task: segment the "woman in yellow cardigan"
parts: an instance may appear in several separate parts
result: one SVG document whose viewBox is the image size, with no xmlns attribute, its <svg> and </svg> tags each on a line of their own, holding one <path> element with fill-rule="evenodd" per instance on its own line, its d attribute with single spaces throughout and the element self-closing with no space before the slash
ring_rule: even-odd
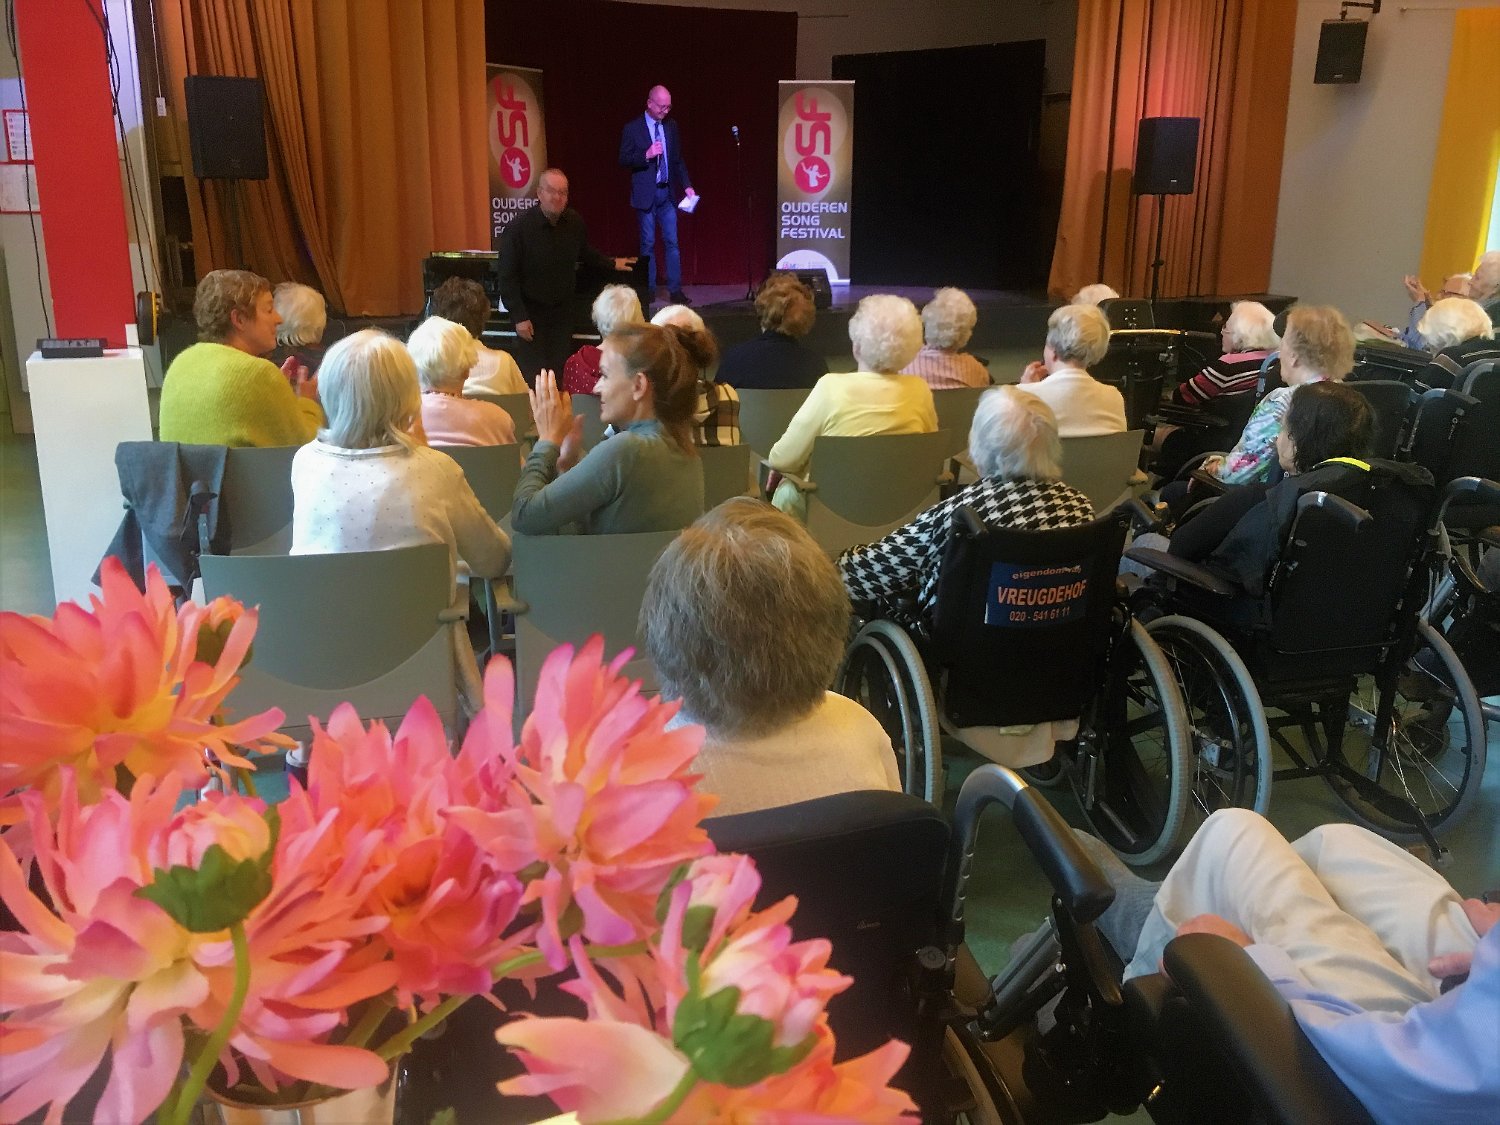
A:
<svg viewBox="0 0 1500 1125">
<path fill-rule="evenodd" d="M 324 418 L 317 401 L 316 379 L 300 371 L 289 377 L 263 356 L 275 348 L 278 323 L 270 282 L 252 272 L 216 269 L 204 277 L 197 287 L 193 310 L 202 341 L 187 348 L 172 361 L 164 381 L 160 410 L 160 440 L 194 444 L 237 446 L 284 446 L 305 444 L 314 437 Z"/>
</svg>

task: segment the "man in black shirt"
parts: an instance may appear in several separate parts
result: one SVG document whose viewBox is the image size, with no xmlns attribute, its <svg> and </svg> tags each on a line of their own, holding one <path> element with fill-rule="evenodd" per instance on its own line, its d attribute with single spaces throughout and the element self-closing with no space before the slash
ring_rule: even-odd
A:
<svg viewBox="0 0 1500 1125">
<path fill-rule="evenodd" d="M 499 254 L 500 296 L 513 321 L 519 338 L 517 360 L 528 383 L 532 383 L 542 368 L 559 372 L 571 350 L 571 313 L 578 269 L 582 266 L 606 273 L 630 268 L 634 258 L 607 258 L 589 245 L 585 224 L 578 212 L 568 207 L 568 179 L 559 169 L 549 168 L 540 175 L 538 191 L 539 205 L 522 213 L 508 226 L 502 238 Z"/>
</svg>

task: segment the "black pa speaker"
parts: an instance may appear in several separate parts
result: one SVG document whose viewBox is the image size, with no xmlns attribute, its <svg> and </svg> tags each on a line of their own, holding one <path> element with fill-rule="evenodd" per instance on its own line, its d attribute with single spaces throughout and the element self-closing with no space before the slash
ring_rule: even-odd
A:
<svg viewBox="0 0 1500 1125">
<path fill-rule="evenodd" d="M 826 271 L 820 269 L 806 270 L 792 270 L 795 277 L 812 291 L 815 310 L 826 310 L 832 308 L 832 292 Z"/>
<path fill-rule="evenodd" d="M 1192 194 L 1193 190 L 1200 120 L 1193 117 L 1154 117 L 1141 119 L 1138 124 L 1138 135 L 1133 190 L 1138 195 Z"/>
<path fill-rule="evenodd" d="M 1314 84 L 1335 84 L 1356 83 L 1360 81 L 1368 27 L 1368 21 L 1343 19 L 1322 21 L 1314 77 Z"/>
<path fill-rule="evenodd" d="M 193 173 L 198 179 L 230 179 L 263 180 L 269 177 L 264 125 L 263 82 L 257 78 L 206 76 L 187 76 L 184 81 Z"/>
</svg>

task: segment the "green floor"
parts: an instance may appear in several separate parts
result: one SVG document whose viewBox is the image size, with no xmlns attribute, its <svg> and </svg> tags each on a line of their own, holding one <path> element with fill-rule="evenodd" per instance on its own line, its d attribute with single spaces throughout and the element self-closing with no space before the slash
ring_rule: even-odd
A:
<svg viewBox="0 0 1500 1125">
<path fill-rule="evenodd" d="M 982 965 L 992 973 L 1004 966 L 1012 940 L 1036 927 L 1047 911 L 1049 891 L 1002 812 L 992 812 L 984 827 L 968 900 L 968 936 Z M 0 609 L 31 613 L 49 613 L 54 606 L 33 440 L 12 435 L 4 422 L 0 422 L 0 589 Z M 1490 725 L 1488 751 L 1492 764 L 1485 777 L 1481 798 L 1469 817 L 1445 838 L 1452 855 L 1444 874 L 1460 891 L 1473 894 L 1500 884 L 1500 728 Z M 1270 818 L 1290 838 L 1322 823 L 1343 819 L 1340 806 L 1320 780 L 1281 782 L 1273 791 Z M 948 772 L 950 799 L 978 759 L 951 753 Z M 283 776 L 278 773 L 261 774 L 262 792 L 273 800 L 284 794 Z M 1070 795 L 1060 792 L 1056 797 L 1059 809 L 1074 823 L 1082 824 Z M 1020 355 L 998 354 L 991 358 L 996 372 L 1020 367 Z"/>
</svg>

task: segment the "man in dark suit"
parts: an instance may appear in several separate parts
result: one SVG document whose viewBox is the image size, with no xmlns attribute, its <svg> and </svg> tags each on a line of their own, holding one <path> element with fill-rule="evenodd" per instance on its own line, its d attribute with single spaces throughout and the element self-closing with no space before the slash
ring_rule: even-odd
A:
<svg viewBox="0 0 1500 1125">
<path fill-rule="evenodd" d="M 641 255 L 651 255 L 647 279 L 653 301 L 656 297 L 657 261 L 664 260 L 666 281 L 672 303 L 690 304 L 682 289 L 680 257 L 678 248 L 676 203 L 679 197 L 696 197 L 683 157 L 677 124 L 666 120 L 672 106 L 670 92 L 659 84 L 649 92 L 644 115 L 627 122 L 621 133 L 619 163 L 631 172 L 631 204 L 638 217 Z M 658 229 L 665 249 L 660 260 L 654 253 Z"/>
</svg>

